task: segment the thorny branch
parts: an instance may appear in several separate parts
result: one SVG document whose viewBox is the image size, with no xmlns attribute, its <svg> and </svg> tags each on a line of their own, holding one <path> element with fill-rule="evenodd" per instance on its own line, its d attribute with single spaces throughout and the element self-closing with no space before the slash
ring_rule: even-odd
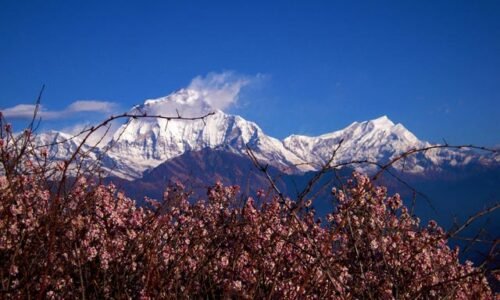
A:
<svg viewBox="0 0 500 300">
<path fill-rule="evenodd" d="M 366 159 L 364 160 L 354 160 L 342 162 L 334 164 L 335 158 L 344 140 L 342 139 L 333 151 L 331 156 L 327 162 L 323 165 L 307 183 L 304 189 L 298 195 L 293 211 L 304 208 L 304 199 L 311 191 L 320 179 L 329 171 L 334 171 L 338 180 L 342 182 L 335 171 L 342 167 L 362 164 L 375 165 L 379 170 L 372 176 L 372 180 L 377 180 L 383 173 L 387 173 L 410 189 L 414 195 L 412 207 L 412 214 L 415 204 L 415 195 L 420 195 L 426 200 L 431 208 L 437 213 L 429 198 L 424 194 L 420 192 L 399 176 L 391 171 L 391 167 L 397 162 L 401 160 L 406 160 L 409 156 L 435 149 L 474 149 L 493 153 L 498 156 L 499 150 L 485 147 L 468 144 L 460 145 L 450 145 L 446 143 L 441 145 L 436 145 L 420 148 L 411 149 L 393 158 L 388 162 L 384 164 Z M 482 210 L 470 217 L 460 225 L 456 225 L 456 228 L 447 232 L 445 236 L 447 239 L 454 238 L 459 233 L 471 225 L 475 221 L 481 217 L 487 215 L 500 208 L 500 202 L 492 206 Z M 254 165 L 259 171 L 263 172 L 269 184 L 283 202 L 285 204 L 285 197 L 268 171 L 268 165 L 262 165 L 258 160 L 248 144 L 246 150 Z M 486 271 L 485 266 L 488 261 L 493 261 L 498 257 L 498 253 L 494 250 L 499 242 L 498 238 L 493 241 L 486 241 L 480 240 L 477 236 L 473 239 L 466 239 L 472 242 L 487 242 L 491 244 L 489 253 L 481 265 L 482 273 Z M 466 238 L 461 237 L 462 240 Z"/>
</svg>

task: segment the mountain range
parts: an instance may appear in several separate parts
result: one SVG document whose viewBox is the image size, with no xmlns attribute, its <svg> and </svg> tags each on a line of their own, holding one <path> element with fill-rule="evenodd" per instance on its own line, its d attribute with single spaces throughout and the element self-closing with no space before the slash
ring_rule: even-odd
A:
<svg viewBox="0 0 500 300">
<path fill-rule="evenodd" d="M 430 143 L 420 140 L 401 124 L 395 124 L 386 115 L 373 120 L 353 123 L 345 128 L 318 136 L 292 135 L 282 140 L 266 135 L 258 125 L 237 115 L 227 114 L 220 110 L 213 110 L 213 114 L 202 120 L 169 120 L 157 118 L 129 118 L 120 126 L 114 129 L 106 143 L 95 144 L 87 143 L 81 149 L 93 158 L 99 158 L 103 169 L 111 176 L 129 180 L 139 179 L 160 165 L 186 153 L 206 149 L 228 152 L 248 159 L 248 147 L 261 164 L 272 166 L 286 174 L 300 174 L 321 169 L 331 158 L 336 149 L 332 164 L 342 164 L 354 161 L 368 161 L 383 164 L 409 150 L 430 147 Z M 456 150 L 448 148 L 441 148 L 417 153 L 397 162 L 394 167 L 412 174 L 423 174 L 441 170 L 449 166 L 466 166 L 472 164 L 477 164 L 485 166 L 498 164 L 500 160 L 499 155 L 483 154 L 470 150 Z M 173 113 L 177 107 L 183 107 L 182 115 L 201 115 L 201 111 L 211 111 L 208 107 L 193 107 L 201 96 L 197 90 L 182 89 L 165 97 L 147 100 L 142 104 L 132 108 L 128 114 L 140 116 Z M 52 131 L 37 135 L 37 145 L 47 145 L 51 157 L 56 160 L 64 160 L 82 141 L 80 136 L 74 137 L 67 133 Z M 370 173 L 378 168 L 372 163 L 361 163 L 352 166 L 357 170 Z"/>
<path fill-rule="evenodd" d="M 257 190 L 264 189 L 266 199 L 275 192 L 271 188 L 266 174 L 256 168 L 248 153 L 248 148 L 274 180 L 276 185 L 284 195 L 295 198 L 326 163 L 345 165 L 341 170 L 325 173 L 307 196 L 315 199 L 313 206 L 321 217 L 332 210 L 333 204 L 330 188 L 349 177 L 353 170 L 374 174 L 379 168 L 373 162 L 382 165 L 410 150 L 431 147 L 431 143 L 419 139 L 402 124 L 395 124 L 386 116 L 362 122 L 354 122 L 345 128 L 317 136 L 291 135 L 282 140 L 266 135 L 258 125 L 241 117 L 205 107 L 198 108 L 200 95 L 197 90 L 183 89 L 164 97 L 149 100 L 132 108 L 128 113 L 139 117 L 126 119 L 124 123 L 110 128 L 109 137 L 96 144 L 97 139 L 83 144 L 80 150 L 90 162 L 100 164 L 105 182 L 112 182 L 129 196 L 142 204 L 144 197 L 161 199 L 166 186 L 174 182 L 182 182 L 194 197 L 203 199 L 206 195 L 206 188 L 217 182 L 240 185 L 242 201 L 248 196 L 263 195 Z M 456 222 L 463 222 L 472 214 L 498 202 L 500 175 L 500 156 L 496 153 L 475 151 L 470 149 L 438 148 L 412 154 L 396 162 L 390 169 L 391 173 L 384 173 L 377 183 L 387 186 L 390 194 L 397 192 L 401 194 L 407 206 L 415 206 L 414 213 L 425 222 L 433 218 L 446 228 L 452 228 Z M 66 160 L 82 143 L 82 137 L 56 131 L 37 134 L 36 143 L 40 146 L 47 146 L 50 158 L 57 160 Z M 482 230 L 484 239 L 495 239 L 495 233 L 500 232 L 500 210 L 486 216 L 484 220 L 469 227 L 468 234 L 473 235 Z M 165 115 L 171 116 L 179 114 L 186 117 L 201 116 L 207 112 L 214 112 L 203 120 L 169 120 L 158 118 L 144 118 L 139 116 Z"/>
</svg>

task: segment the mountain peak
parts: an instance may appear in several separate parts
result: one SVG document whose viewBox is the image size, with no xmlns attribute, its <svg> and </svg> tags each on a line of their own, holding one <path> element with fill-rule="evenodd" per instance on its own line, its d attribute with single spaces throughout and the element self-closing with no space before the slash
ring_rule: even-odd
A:
<svg viewBox="0 0 500 300">
<path fill-rule="evenodd" d="M 205 101 L 204 95 L 199 91 L 192 89 L 180 89 L 166 96 L 152 99 L 148 99 L 141 105 L 135 106 L 132 110 L 143 113 L 147 113 L 152 115 L 175 116 L 179 114 L 184 117 L 192 117 L 201 116 L 214 110 L 207 101 Z"/>
<path fill-rule="evenodd" d="M 368 122 L 376 125 L 386 127 L 393 127 L 395 124 L 386 116 L 388 115 L 384 115 L 370 121 Z"/>
</svg>

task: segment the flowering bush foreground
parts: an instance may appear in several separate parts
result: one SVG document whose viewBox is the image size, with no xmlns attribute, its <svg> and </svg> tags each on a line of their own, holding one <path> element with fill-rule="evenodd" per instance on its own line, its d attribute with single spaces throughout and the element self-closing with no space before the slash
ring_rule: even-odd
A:
<svg viewBox="0 0 500 300">
<path fill-rule="evenodd" d="M 366 176 L 355 174 L 344 190 L 332 190 L 338 202 L 336 210 L 327 216 L 326 224 L 315 220 L 314 210 L 298 211 L 291 200 L 282 201 L 277 197 L 258 207 L 250 197 L 243 206 L 236 205 L 238 187 L 218 184 L 208 190 L 207 200 L 191 204 L 181 185 L 169 187 L 161 202 L 149 200 L 149 207 L 139 207 L 112 185 L 98 185 L 83 177 L 77 178 L 64 193 L 51 187 L 39 165 L 30 160 L 15 160 L 22 168 L 11 168 L 12 156 L 0 145 L 4 173 L 0 178 L 0 298 L 28 298 L 37 297 L 53 299 L 90 298 L 207 298 L 366 299 L 490 299 L 494 297 L 482 272 L 470 263 L 460 264 L 457 250 L 449 249 L 443 230 L 433 222 L 420 228 L 418 219 L 411 216 L 398 195 L 387 196 L 385 188 L 373 186 Z"/>
</svg>

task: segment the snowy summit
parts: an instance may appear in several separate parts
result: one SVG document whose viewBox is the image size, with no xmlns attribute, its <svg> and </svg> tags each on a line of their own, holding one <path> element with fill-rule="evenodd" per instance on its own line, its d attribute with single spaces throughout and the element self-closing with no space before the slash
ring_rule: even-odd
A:
<svg viewBox="0 0 500 300">
<path fill-rule="evenodd" d="M 131 118 L 113 132 L 111 140 L 105 145 L 98 146 L 94 151 L 97 155 L 102 151 L 103 166 L 112 175 L 128 179 L 140 178 L 144 171 L 155 167 L 168 160 L 179 156 L 188 151 L 198 151 L 206 148 L 219 149 L 246 156 L 248 145 L 258 159 L 264 163 L 274 166 L 288 173 L 294 173 L 317 170 L 330 160 L 334 150 L 342 142 L 332 163 L 340 163 L 355 160 L 368 160 L 382 163 L 408 150 L 430 146 L 428 142 L 421 141 L 401 124 L 395 124 L 386 116 L 363 122 L 355 122 L 343 129 L 314 137 L 301 135 L 292 135 L 282 140 L 267 136 L 258 125 L 237 115 L 226 114 L 221 109 L 214 109 L 206 95 L 197 90 L 187 88 L 157 99 L 150 99 L 130 110 L 130 114 L 143 115 L 161 115 L 170 116 L 179 114 L 185 117 L 200 116 L 211 111 L 215 113 L 202 121 L 171 120 L 148 118 Z M 410 157 L 405 163 L 405 167 L 408 172 L 422 172 L 429 168 L 437 168 L 446 161 L 452 164 L 465 164 L 471 161 L 470 154 L 445 149 L 429 151 L 424 154 Z M 78 139 L 74 139 L 51 147 L 50 152 L 55 159 L 64 159 L 68 154 L 69 149 L 74 149 Z M 55 132 L 41 134 L 38 138 L 38 144 L 48 144 L 52 141 L 61 142 L 67 134 Z M 366 171 L 373 170 L 373 165 L 358 165 L 357 168 Z"/>
</svg>

